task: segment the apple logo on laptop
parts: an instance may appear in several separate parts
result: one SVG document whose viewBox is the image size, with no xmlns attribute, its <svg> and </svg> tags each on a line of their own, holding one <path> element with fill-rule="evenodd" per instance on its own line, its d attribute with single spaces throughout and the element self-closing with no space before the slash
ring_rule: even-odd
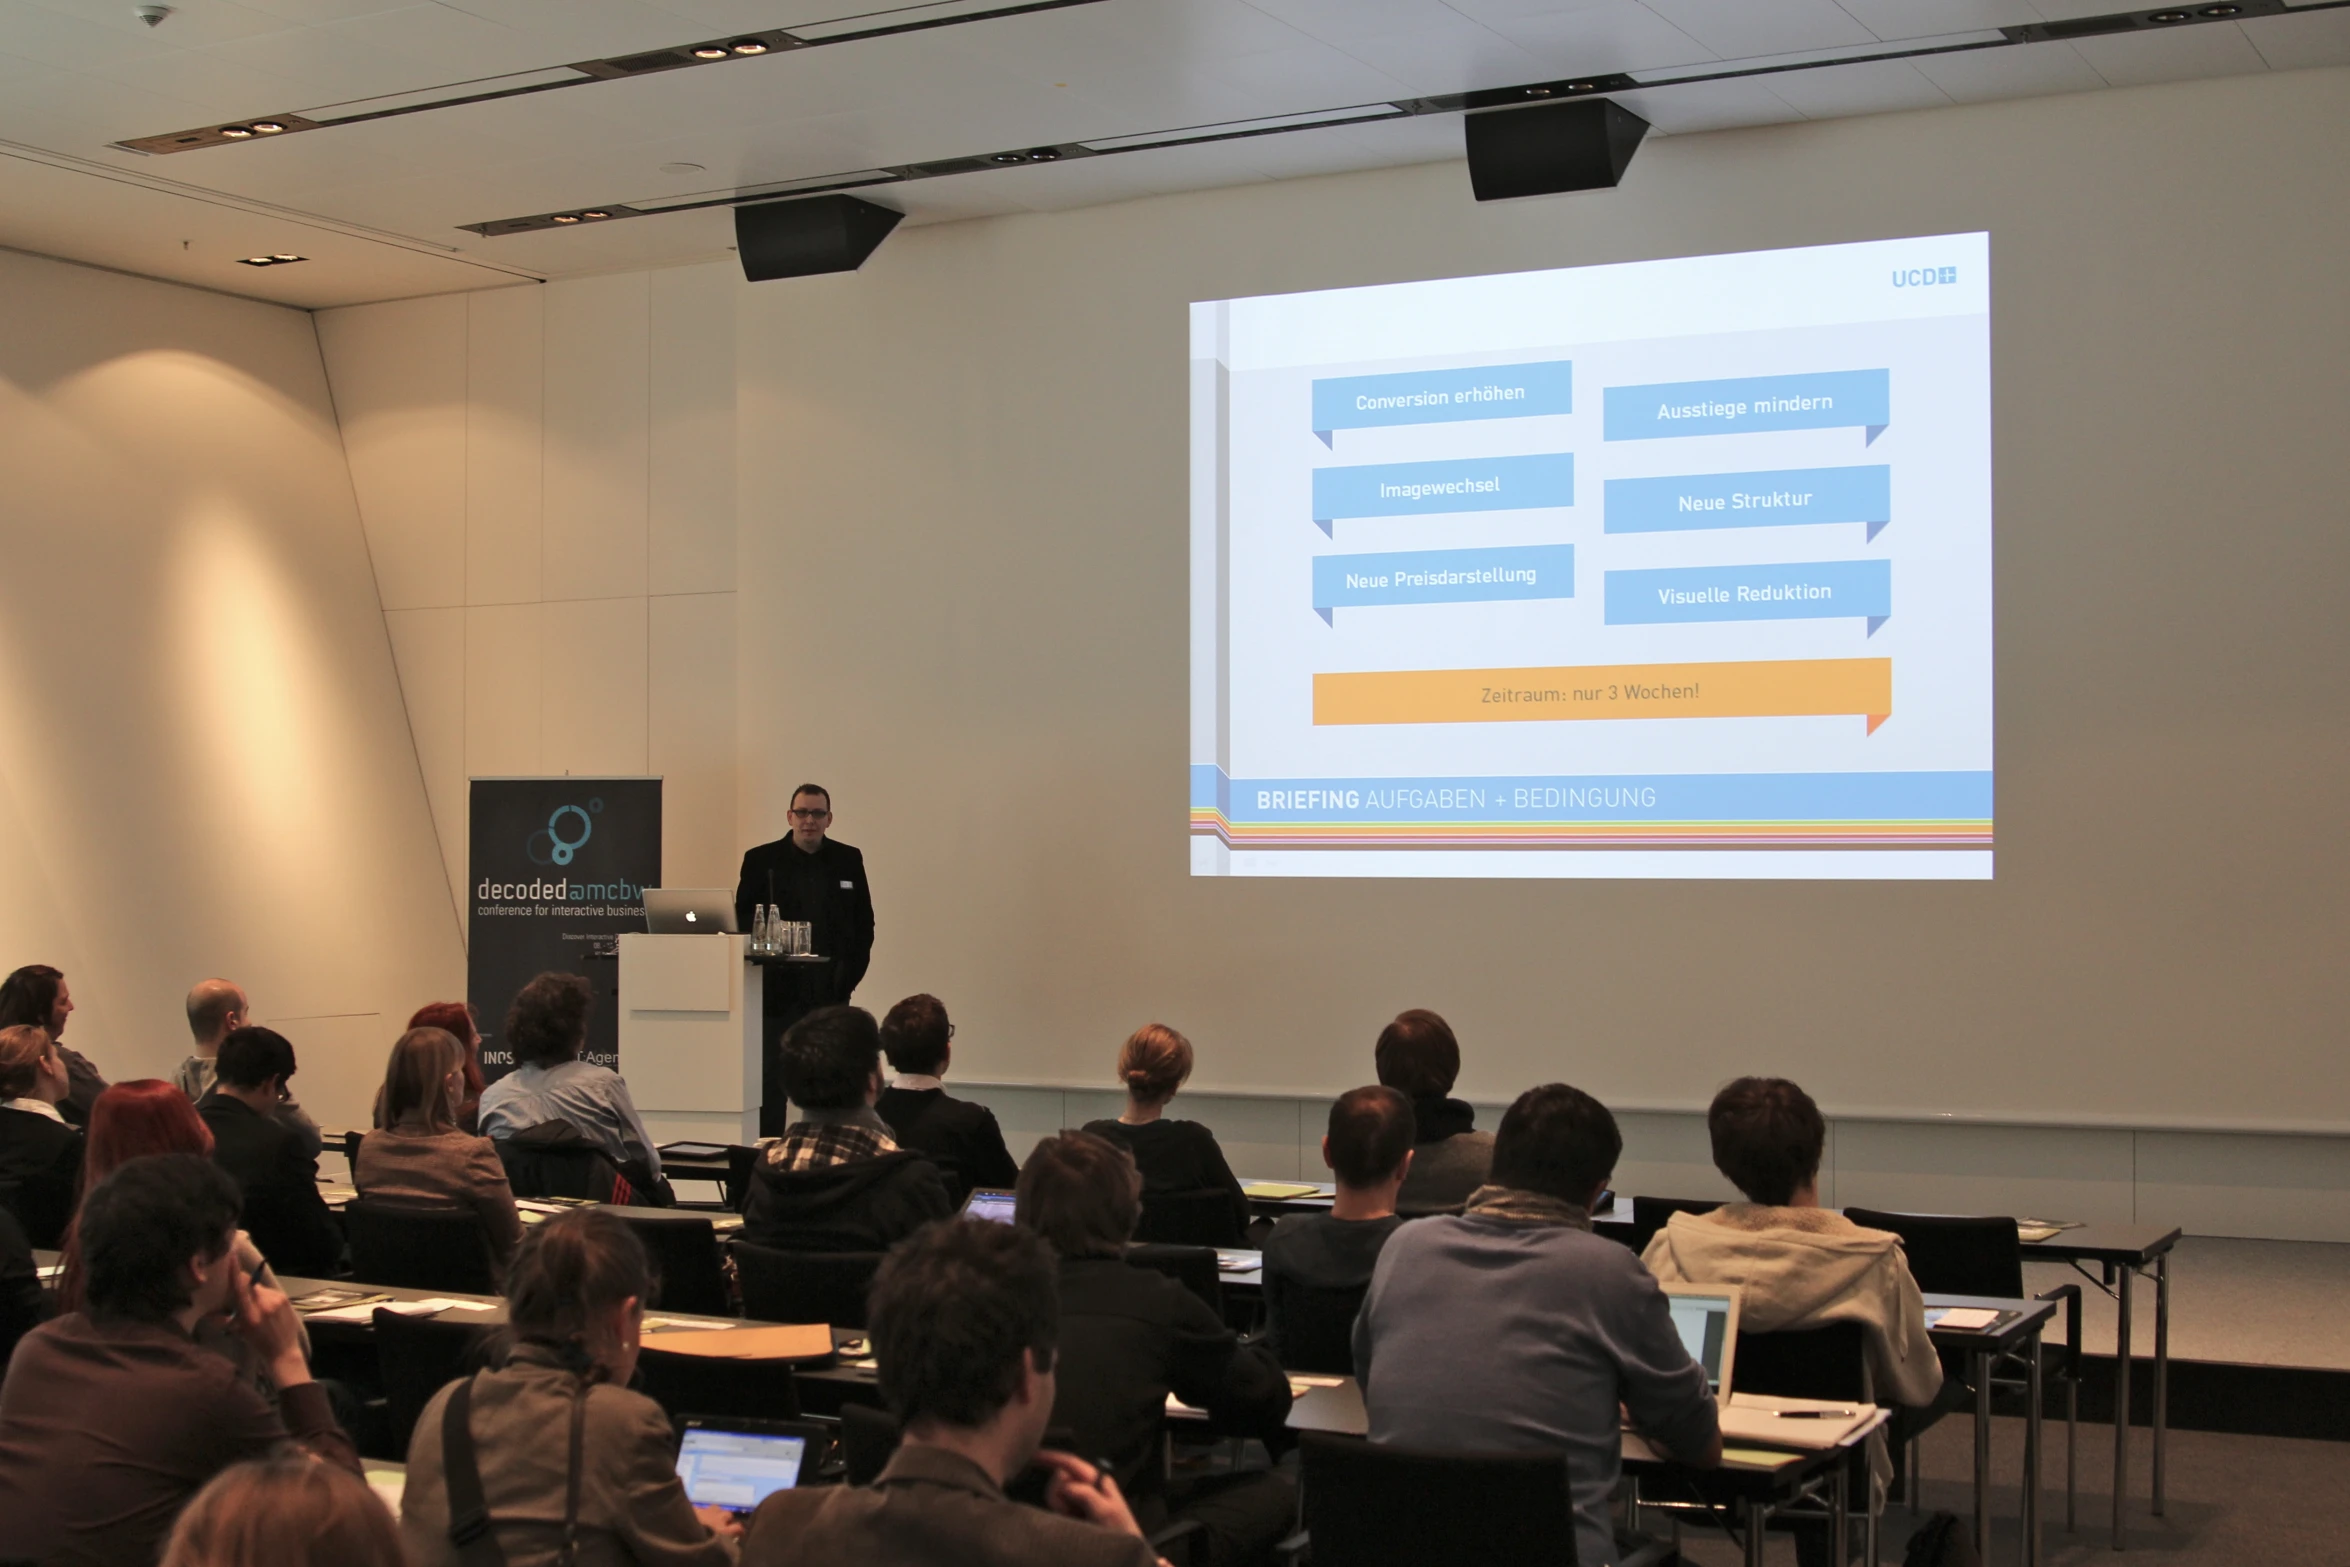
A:
<svg viewBox="0 0 2350 1567">
<path fill-rule="evenodd" d="M 697 917 L 695 913 L 690 910 L 686 912 L 685 921 L 690 924 L 695 923 Z"/>
</svg>

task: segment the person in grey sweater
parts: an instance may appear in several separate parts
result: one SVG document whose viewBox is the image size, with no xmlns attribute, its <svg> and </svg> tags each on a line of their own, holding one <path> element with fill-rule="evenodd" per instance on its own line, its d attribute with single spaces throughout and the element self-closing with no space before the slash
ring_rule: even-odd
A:
<svg viewBox="0 0 2350 1567">
<path fill-rule="evenodd" d="M 1589 1207 L 1612 1173 L 1622 1139 L 1607 1108 L 1572 1087 L 1555 1083 L 1527 1091 L 1506 1112 L 1495 1139 L 1490 1183 L 1472 1193 L 1463 1213 L 1407 1223 L 1385 1243 L 1354 1332 L 1355 1357 L 1373 1442 L 1463 1452 L 1556 1451 L 1567 1455 L 1580 1567 L 1611 1567 L 1619 1554 L 1608 1506 L 1620 1474 L 1622 1417 L 1679 1460 L 1703 1468 L 1719 1464 L 1722 1440 L 1705 1370 L 1690 1357 L 1655 1278 L 1628 1249 L 1591 1233 Z"/>
<path fill-rule="evenodd" d="M 1374 1053 L 1378 1082 L 1411 1099 L 1416 1133 L 1413 1164 L 1397 1199 L 1397 1211 L 1406 1216 L 1458 1211 L 1475 1189 L 1485 1183 L 1492 1156 L 1494 1135 L 1474 1129 L 1475 1113 L 1469 1103 L 1449 1096 L 1460 1071 L 1460 1051 L 1455 1035 L 1444 1019 L 1432 1011 L 1413 1009 L 1401 1013 L 1379 1034 Z"/>
</svg>

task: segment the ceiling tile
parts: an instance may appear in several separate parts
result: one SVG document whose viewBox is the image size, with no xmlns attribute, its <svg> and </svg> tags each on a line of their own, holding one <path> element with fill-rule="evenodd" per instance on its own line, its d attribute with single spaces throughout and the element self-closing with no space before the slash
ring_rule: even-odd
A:
<svg viewBox="0 0 2350 1567">
<path fill-rule="evenodd" d="M 297 108 L 300 86 L 272 73 L 221 57 L 210 49 L 96 64 L 83 68 L 88 77 L 142 89 L 185 106 L 173 125 L 124 122 L 109 140 L 161 133 L 195 125 Z"/>
<path fill-rule="evenodd" d="M 1489 16 L 1485 24 L 1543 61 L 1545 77 L 1639 71 L 1713 61 L 1718 55 L 1672 24 L 1632 0 L 1613 1 L 1543 16 Z"/>
<path fill-rule="evenodd" d="M 1875 41 L 1866 28 L 1831 0 L 1665 0 L 1645 0 L 1649 8 L 1722 57 L 1732 59 Z"/>
<path fill-rule="evenodd" d="M 239 114 L 258 114 L 324 106 L 431 85 L 431 74 L 414 58 L 380 49 L 328 27 L 305 27 L 222 45 L 207 52 L 210 57 L 268 73 L 288 83 L 292 95 L 284 101 L 245 103 L 232 112 Z M 179 127 L 160 126 L 144 127 L 136 134 L 156 134 Z"/>
<path fill-rule="evenodd" d="M 1549 73 L 1544 59 L 1490 30 L 1456 17 L 1455 24 L 1431 31 L 1381 35 L 1344 46 L 1345 52 L 1416 94 L 1428 95 L 1476 90 L 1542 79 Z"/>
<path fill-rule="evenodd" d="M 1879 39 L 1909 41 L 1984 29 L 2029 24 L 2043 19 L 2029 0 L 1839 0 L 1841 7 Z M 2124 0 L 2104 0 L 2109 6 Z"/>
<path fill-rule="evenodd" d="M 205 0 L 200 4 L 181 3 L 160 27 L 150 27 L 135 15 L 129 0 L 13 0 L 0 11 L 0 37 L 25 12 L 44 12 L 69 19 L 113 39 L 115 48 L 145 54 L 189 49 L 295 26 L 284 18 L 242 4 L 237 0 Z"/>
<path fill-rule="evenodd" d="M 2269 67 L 2238 25 L 2229 22 L 2182 27 L 2171 31 L 2102 36 L 2072 40 L 2073 46 L 2108 84 L 2125 86 L 2264 71 Z"/>
<path fill-rule="evenodd" d="M 2266 18 L 2239 25 L 2268 65 L 2277 71 L 2350 64 L 2350 9 Z"/>
<path fill-rule="evenodd" d="M 1430 32 L 1466 22 L 1462 12 L 1443 0 L 1247 0 L 1248 5 L 1314 38 L 1345 47 L 1362 40 L 1399 34 Z"/>
<path fill-rule="evenodd" d="M 1772 75 L 1768 81 L 1771 92 L 1809 118 L 1829 118 L 1948 106 L 1952 100 L 1908 62 L 1887 61 Z"/>
<path fill-rule="evenodd" d="M 1934 56 L 1913 62 L 1916 69 L 1957 103 L 2095 90 L 2105 83 L 2068 42 L 2047 42 Z"/>
<path fill-rule="evenodd" d="M 419 74 L 407 86 L 420 87 L 568 63 L 583 56 L 560 53 L 561 39 L 496 23 L 444 5 L 421 5 L 349 19 L 316 29 L 319 33 L 356 41 L 414 61 Z"/>
<path fill-rule="evenodd" d="M 1804 117 L 1755 79 L 1735 79 L 1625 92 L 1613 95 L 1615 99 L 1669 135 L 1790 122 Z"/>
</svg>

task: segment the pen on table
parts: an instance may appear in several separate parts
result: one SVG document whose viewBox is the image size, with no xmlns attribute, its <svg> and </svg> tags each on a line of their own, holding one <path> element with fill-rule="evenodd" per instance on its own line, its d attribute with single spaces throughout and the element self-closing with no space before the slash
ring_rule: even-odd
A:
<svg viewBox="0 0 2350 1567">
<path fill-rule="evenodd" d="M 1820 1419 L 1848 1417 L 1857 1414 L 1858 1410 L 1844 1409 L 1832 1410 L 1774 1411 L 1775 1418 L 1802 1419 Z"/>
</svg>

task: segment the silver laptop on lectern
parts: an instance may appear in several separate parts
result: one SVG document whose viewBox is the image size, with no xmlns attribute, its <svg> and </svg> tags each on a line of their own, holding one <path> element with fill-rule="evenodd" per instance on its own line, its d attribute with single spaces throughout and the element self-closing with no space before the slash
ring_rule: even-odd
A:
<svg viewBox="0 0 2350 1567">
<path fill-rule="evenodd" d="M 648 934 L 729 934 L 737 932 L 732 894 L 728 889 L 692 888 L 646 888 L 643 893 Z"/>
</svg>

